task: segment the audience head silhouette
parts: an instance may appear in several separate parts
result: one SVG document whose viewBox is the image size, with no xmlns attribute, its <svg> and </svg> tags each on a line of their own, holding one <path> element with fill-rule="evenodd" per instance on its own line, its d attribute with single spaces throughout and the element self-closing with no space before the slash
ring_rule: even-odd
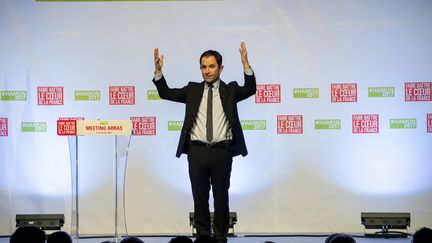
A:
<svg viewBox="0 0 432 243">
<path fill-rule="evenodd" d="M 171 243 L 193 243 L 192 239 L 188 238 L 190 237 L 184 236 L 178 236 L 173 238 L 168 242 Z"/>
<path fill-rule="evenodd" d="M 127 237 L 121 240 L 120 243 L 143 243 L 145 242 L 140 239 L 136 237 L 130 236 L 132 237 Z"/>
<path fill-rule="evenodd" d="M 57 231 L 49 235 L 47 239 L 47 243 L 72 243 L 72 240 L 70 236 L 67 232 L 61 231 Z"/>
<path fill-rule="evenodd" d="M 217 242 L 216 238 L 210 235 L 202 235 L 198 236 L 195 240 L 194 243 L 217 243 Z"/>
<path fill-rule="evenodd" d="M 332 234 L 326 238 L 325 243 L 356 243 L 355 239 L 352 236 L 344 234 Z"/>
<path fill-rule="evenodd" d="M 42 230 L 36 227 L 30 226 L 22 226 L 24 227 L 17 228 L 15 232 L 11 235 L 10 239 L 10 243 L 45 243 L 46 237 L 45 232 Z"/>
<path fill-rule="evenodd" d="M 420 228 L 422 229 L 417 230 L 413 236 L 413 243 L 431 243 L 432 241 L 432 229 L 426 227 Z"/>
</svg>

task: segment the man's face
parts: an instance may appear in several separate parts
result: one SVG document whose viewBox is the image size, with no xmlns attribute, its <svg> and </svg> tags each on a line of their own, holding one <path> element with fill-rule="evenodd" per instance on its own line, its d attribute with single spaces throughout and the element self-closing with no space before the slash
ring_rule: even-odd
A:
<svg viewBox="0 0 432 243">
<path fill-rule="evenodd" d="M 213 56 L 203 56 L 201 60 L 201 65 L 200 67 L 202 74 L 203 79 L 208 83 L 212 83 L 218 80 L 223 69 L 223 65 L 219 66 L 217 63 L 216 58 Z"/>
</svg>

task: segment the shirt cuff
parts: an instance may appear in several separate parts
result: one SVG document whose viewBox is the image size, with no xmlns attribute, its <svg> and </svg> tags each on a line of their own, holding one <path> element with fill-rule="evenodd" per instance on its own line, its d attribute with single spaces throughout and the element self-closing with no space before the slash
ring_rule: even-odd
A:
<svg viewBox="0 0 432 243">
<path fill-rule="evenodd" d="M 247 68 L 249 69 L 245 69 L 244 72 L 246 75 L 250 76 L 254 74 L 252 68 Z"/>
<path fill-rule="evenodd" d="M 155 81 L 159 81 L 162 77 L 163 76 L 162 72 L 158 73 L 155 73 L 154 75 L 154 79 Z"/>
</svg>

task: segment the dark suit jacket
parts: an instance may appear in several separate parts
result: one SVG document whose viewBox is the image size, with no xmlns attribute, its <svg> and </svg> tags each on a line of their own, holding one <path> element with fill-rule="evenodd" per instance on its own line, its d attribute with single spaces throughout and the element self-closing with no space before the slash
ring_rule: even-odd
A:
<svg viewBox="0 0 432 243">
<path fill-rule="evenodd" d="M 248 152 L 246 147 L 243 133 L 238 115 L 237 102 L 241 101 L 255 94 L 256 92 L 256 80 L 254 75 L 245 75 L 245 82 L 244 86 L 240 86 L 235 80 L 227 84 L 221 81 L 220 83 L 219 90 L 223 109 L 231 127 L 233 135 L 233 141 L 230 147 L 233 157 L 239 155 L 246 156 Z M 190 130 L 195 121 L 204 90 L 204 81 L 200 83 L 194 82 L 190 82 L 182 88 L 169 88 L 164 77 L 157 81 L 153 80 L 157 88 L 160 97 L 167 100 L 184 103 L 186 104 L 185 116 L 177 150 L 176 155 L 178 158 L 183 153 L 187 154 L 189 149 L 190 135 Z"/>
</svg>

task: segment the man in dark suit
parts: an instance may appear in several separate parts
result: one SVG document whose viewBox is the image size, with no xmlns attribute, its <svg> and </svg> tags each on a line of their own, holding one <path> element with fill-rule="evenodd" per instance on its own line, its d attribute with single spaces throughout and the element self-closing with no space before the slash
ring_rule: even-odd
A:
<svg viewBox="0 0 432 243">
<path fill-rule="evenodd" d="M 229 215 L 229 202 L 228 191 L 230 184 L 230 177 L 233 157 L 238 155 L 247 156 L 247 151 L 243 133 L 238 115 L 237 103 L 255 94 L 256 90 L 256 82 L 254 74 L 248 62 L 246 45 L 242 42 L 239 49 L 244 70 L 245 83 L 242 87 L 234 81 L 227 84 L 220 80 L 220 75 L 223 70 L 222 57 L 218 52 L 211 50 L 204 52 L 200 58 L 200 68 L 204 81 L 199 83 L 195 82 L 190 82 L 182 88 L 169 88 L 162 73 L 163 60 L 164 56 L 159 54 L 158 49 L 154 49 L 155 75 L 153 81 L 161 98 L 186 104 L 186 111 L 176 155 L 178 158 L 183 153 L 188 154 L 189 174 L 194 202 L 194 219 L 198 236 L 212 234 L 210 226 L 209 193 L 211 187 L 214 198 L 214 234 L 218 242 L 227 242 Z"/>
</svg>

